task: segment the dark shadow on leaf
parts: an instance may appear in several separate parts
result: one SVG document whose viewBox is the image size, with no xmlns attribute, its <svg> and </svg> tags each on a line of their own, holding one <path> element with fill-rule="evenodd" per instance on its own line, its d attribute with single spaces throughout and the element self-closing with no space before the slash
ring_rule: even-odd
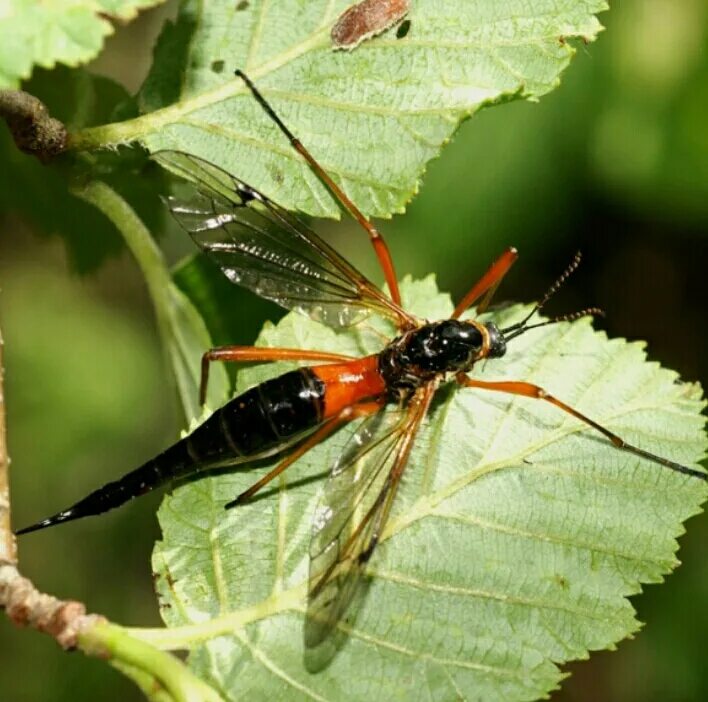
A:
<svg viewBox="0 0 708 702">
<path fill-rule="evenodd" d="M 176 103 L 182 98 L 183 80 L 190 66 L 192 38 L 198 26 L 198 18 L 193 10 L 185 5 L 175 22 L 166 21 L 154 48 L 154 58 L 151 69 L 138 94 L 138 103 L 142 112 L 145 113 L 160 109 Z"/>
<path fill-rule="evenodd" d="M 244 472 L 249 472 L 272 465 L 273 456 L 259 460 L 255 460 L 244 464 L 220 466 L 199 471 L 175 480 L 172 484 L 171 490 L 204 479 Z M 320 471 L 312 475 L 288 482 L 285 489 L 295 488 L 319 481 L 323 481 L 329 474 L 329 466 L 326 470 Z M 270 498 L 279 492 L 280 487 L 273 487 L 264 489 L 252 497 L 249 503 L 253 503 Z M 282 454 L 277 455 L 281 458 L 286 457 L 288 452 L 284 451 Z M 254 477 L 254 482 L 258 479 Z"/>
<path fill-rule="evenodd" d="M 309 476 L 305 477 L 287 483 L 285 489 L 288 490 L 316 482 L 320 482 L 327 478 L 330 471 L 328 469 Z M 258 493 L 249 500 L 249 503 L 256 503 L 262 500 L 270 498 L 275 495 L 280 491 L 281 487 L 274 487 L 272 488 L 264 489 Z"/>
<path fill-rule="evenodd" d="M 365 575 L 347 609 L 347 613 L 340 624 L 320 643 L 309 648 L 305 640 L 303 662 L 307 671 L 313 674 L 321 672 L 328 667 L 350 638 L 350 632 L 355 626 L 356 620 L 367 597 L 372 581 L 371 577 Z M 307 623 L 304 630 L 307 636 Z"/>
<path fill-rule="evenodd" d="M 440 386 L 432 399 L 427 415 L 427 420 L 430 421 L 434 416 L 439 408 L 449 402 L 454 393 L 461 390 L 457 383 L 453 382 L 449 382 Z"/>
</svg>

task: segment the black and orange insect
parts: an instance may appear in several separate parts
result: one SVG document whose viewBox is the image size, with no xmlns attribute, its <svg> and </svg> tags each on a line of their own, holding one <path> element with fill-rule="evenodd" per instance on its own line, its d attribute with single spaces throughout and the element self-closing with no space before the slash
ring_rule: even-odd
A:
<svg viewBox="0 0 708 702">
<path fill-rule="evenodd" d="M 201 426 L 141 467 L 100 488 L 66 510 L 17 532 L 25 533 L 110 510 L 169 481 L 216 467 L 240 464 L 291 450 L 274 469 L 226 505 L 227 509 L 242 504 L 304 454 L 347 422 L 363 419 L 331 471 L 312 526 L 308 604 L 305 633 L 306 646 L 313 649 L 327 639 L 350 606 L 387 521 L 419 429 L 439 385 L 450 380 L 473 390 L 509 393 L 548 402 L 605 436 L 613 446 L 666 468 L 704 480 L 707 474 L 648 452 L 630 443 L 534 384 L 521 381 L 490 382 L 469 377 L 468 373 L 479 360 L 504 357 L 509 342 L 533 328 L 598 312 L 594 309 L 531 324 L 531 320 L 579 263 L 579 255 L 523 320 L 505 328 L 461 316 L 477 302 L 477 315 L 487 308 L 494 293 L 518 255 L 512 247 L 503 252 L 458 304 L 450 319 L 430 322 L 404 311 L 390 252 L 382 236 L 293 135 L 246 76 L 237 71 L 266 112 L 342 204 L 368 233 L 388 286 L 388 295 L 366 278 L 299 219 L 242 181 L 200 158 L 173 150 L 154 155 L 163 166 L 196 184 L 198 195 L 188 202 L 168 198 L 170 210 L 202 250 L 215 261 L 227 277 L 262 296 L 333 327 L 351 326 L 372 311 L 394 322 L 399 334 L 377 354 L 356 358 L 315 350 L 229 346 L 212 349 L 203 356 L 201 398 L 205 396 L 209 365 L 213 361 L 303 361 L 316 362 L 254 386 L 215 411 Z"/>
</svg>

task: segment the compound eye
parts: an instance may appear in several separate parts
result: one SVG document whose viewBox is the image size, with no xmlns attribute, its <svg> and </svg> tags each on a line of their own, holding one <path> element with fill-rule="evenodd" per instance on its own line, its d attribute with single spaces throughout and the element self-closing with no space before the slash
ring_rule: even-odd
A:
<svg viewBox="0 0 708 702">
<path fill-rule="evenodd" d="M 506 342 L 503 335 L 499 330 L 496 325 L 488 322 L 487 327 L 489 333 L 490 345 L 488 356 L 491 358 L 498 358 L 504 356 L 506 352 Z"/>
</svg>

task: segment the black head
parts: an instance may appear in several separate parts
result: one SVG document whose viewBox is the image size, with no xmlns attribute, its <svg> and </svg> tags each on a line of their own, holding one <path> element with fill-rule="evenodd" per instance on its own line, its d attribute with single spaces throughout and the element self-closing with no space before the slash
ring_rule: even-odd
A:
<svg viewBox="0 0 708 702">
<path fill-rule="evenodd" d="M 489 322 L 484 324 L 489 336 L 489 348 L 486 357 L 491 358 L 498 358 L 504 356 L 507 350 L 506 341 L 503 332 L 493 323 Z"/>
</svg>

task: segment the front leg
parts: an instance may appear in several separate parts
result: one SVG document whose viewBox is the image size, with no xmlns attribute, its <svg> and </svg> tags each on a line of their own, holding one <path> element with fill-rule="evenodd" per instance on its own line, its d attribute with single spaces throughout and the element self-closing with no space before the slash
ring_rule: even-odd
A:
<svg viewBox="0 0 708 702">
<path fill-rule="evenodd" d="M 708 481 L 708 474 L 682 465 L 644 450 L 629 443 L 615 433 L 555 397 L 539 386 L 524 381 L 486 381 L 469 378 L 466 374 L 460 373 L 456 376 L 458 382 L 465 387 L 500 392 L 542 400 L 551 404 L 588 425 L 609 439 L 615 447 L 656 463 L 677 472 Z"/>
</svg>

